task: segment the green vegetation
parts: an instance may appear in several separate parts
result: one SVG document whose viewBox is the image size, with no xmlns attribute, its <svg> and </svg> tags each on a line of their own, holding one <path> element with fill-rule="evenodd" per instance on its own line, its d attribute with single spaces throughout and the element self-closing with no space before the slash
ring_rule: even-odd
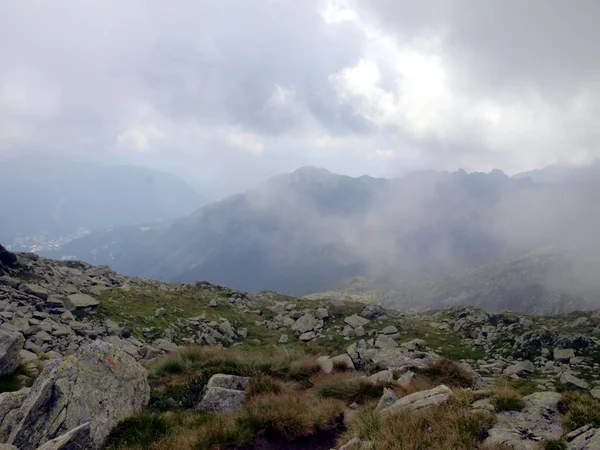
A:
<svg viewBox="0 0 600 450">
<path fill-rule="evenodd" d="M 590 424 L 595 428 L 600 427 L 600 402 L 592 397 L 587 393 L 581 392 L 565 392 L 562 397 L 561 406 L 565 412 L 564 421 L 564 425 L 567 432 L 572 431 L 584 425 Z"/>
<path fill-rule="evenodd" d="M 525 404 L 520 391 L 511 386 L 509 382 L 505 379 L 498 380 L 497 385 L 492 394 L 491 399 L 492 404 L 494 405 L 497 411 L 520 411 L 524 408 Z"/>
<path fill-rule="evenodd" d="M 546 450 L 565 450 L 568 448 L 567 444 L 563 440 L 557 439 L 551 439 L 543 442 L 543 449 Z"/>
<path fill-rule="evenodd" d="M 377 449 L 385 450 L 400 449 L 429 449 L 433 450 L 452 449 L 458 449 L 473 450 L 478 449 L 482 438 L 487 430 L 494 423 L 494 415 L 486 411 L 475 411 L 470 408 L 470 394 L 457 392 L 453 399 L 445 405 L 431 407 L 421 411 L 409 412 L 405 411 L 381 418 L 374 413 L 374 404 L 368 405 L 361 410 L 349 429 L 339 441 L 344 442 L 355 436 L 365 440 L 372 440 L 377 442 Z"/>
</svg>

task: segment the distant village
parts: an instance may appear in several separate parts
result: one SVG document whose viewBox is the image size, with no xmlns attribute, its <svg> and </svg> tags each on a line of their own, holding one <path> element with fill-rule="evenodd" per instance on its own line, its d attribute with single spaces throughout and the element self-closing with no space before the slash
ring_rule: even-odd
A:
<svg viewBox="0 0 600 450">
<path fill-rule="evenodd" d="M 20 236 L 16 238 L 10 243 L 5 246 L 9 251 L 26 252 L 34 252 L 34 253 L 50 251 L 59 249 L 64 245 L 76 239 L 84 236 L 90 233 L 89 229 L 81 228 L 73 232 L 59 237 L 55 236 L 49 236 L 45 233 L 32 236 Z"/>
</svg>

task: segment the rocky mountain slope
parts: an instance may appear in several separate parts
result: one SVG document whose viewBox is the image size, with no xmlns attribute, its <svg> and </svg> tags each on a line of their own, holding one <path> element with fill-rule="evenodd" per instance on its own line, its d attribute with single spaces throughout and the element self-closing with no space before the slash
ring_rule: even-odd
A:
<svg viewBox="0 0 600 450">
<path fill-rule="evenodd" d="M 488 308 L 510 308 L 532 313 L 554 313 L 599 306 L 600 290 L 595 274 L 598 264 L 595 234 L 600 216 L 593 177 L 581 175 L 537 183 L 526 177 L 511 178 L 499 171 L 484 173 L 451 173 L 417 172 L 398 179 L 354 178 L 337 175 L 322 169 L 308 167 L 277 177 L 256 188 L 205 207 L 163 229 L 145 230 L 125 227 L 95 234 L 76 240 L 50 256 L 72 255 L 95 264 L 108 264 L 120 272 L 171 281 L 210 280 L 244 290 L 256 291 L 270 289 L 292 295 L 305 295 L 317 292 L 353 290 L 358 294 L 369 292 L 369 297 L 391 306 L 408 308 L 443 307 L 449 301 L 464 301 Z M 372 280 L 371 286 L 362 286 L 358 279 Z"/>
<path fill-rule="evenodd" d="M 270 292 L 248 293 L 205 282 L 192 284 L 168 283 L 121 275 L 107 268 L 74 261 L 57 261 L 23 253 L 13 255 L 0 248 L 0 375 L 0 440 L 21 449 L 82 448 L 148 448 L 154 442 L 162 448 L 336 448 L 491 448 L 502 442 L 521 448 L 582 448 L 599 439 L 600 417 L 589 411 L 599 410 L 600 386 L 600 311 L 576 312 L 564 315 L 541 316 L 507 312 L 488 312 L 472 307 L 458 306 L 436 311 L 405 313 L 373 305 L 322 299 L 306 300 Z M 412 444 L 398 447 L 400 437 L 387 428 L 402 416 L 404 437 L 410 435 Z M 421 436 L 419 423 L 432 420 L 441 427 Z M 381 417 L 376 428 L 364 428 L 369 417 Z M 280 421 L 285 417 L 304 426 L 291 429 Z M 451 447 L 436 440 L 435 434 L 445 435 Z"/>
<path fill-rule="evenodd" d="M 2 213 L 0 220 L 0 241 L 9 244 L 18 236 L 35 236 L 45 233 L 48 238 L 55 238 L 70 234 L 80 228 L 94 230 L 121 225 L 140 225 L 150 222 L 176 218 L 190 213 L 203 204 L 200 196 L 182 180 L 172 175 L 133 166 L 104 165 L 90 162 L 77 161 L 41 154 L 26 154 L 18 156 L 0 158 L 2 169 L 2 181 L 9 190 L 0 199 L 0 209 Z"/>
</svg>

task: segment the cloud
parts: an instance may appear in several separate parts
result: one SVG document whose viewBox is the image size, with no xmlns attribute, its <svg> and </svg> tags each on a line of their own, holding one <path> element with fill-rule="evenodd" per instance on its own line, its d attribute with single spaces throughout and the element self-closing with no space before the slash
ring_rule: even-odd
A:
<svg viewBox="0 0 600 450">
<path fill-rule="evenodd" d="M 496 166 L 511 173 L 559 162 L 584 163 L 599 155 L 597 124 L 600 97 L 597 18 L 598 3 L 588 0 L 572 5 L 559 0 L 498 2 L 378 0 L 241 1 L 226 2 L 179 0 L 176 7 L 156 0 L 126 2 L 58 0 L 52 3 L 9 2 L 1 8 L 0 26 L 0 152 L 24 147 L 48 151 L 66 151 L 106 161 L 138 162 L 204 181 L 208 170 L 223 192 L 231 187 L 230 178 L 246 179 L 246 188 L 266 176 L 294 169 L 294 164 L 313 164 L 348 174 L 397 175 L 413 168 L 488 170 Z M 375 157 L 378 148 L 395 152 L 395 159 Z M 260 168 L 248 162 L 261 158 Z"/>
</svg>

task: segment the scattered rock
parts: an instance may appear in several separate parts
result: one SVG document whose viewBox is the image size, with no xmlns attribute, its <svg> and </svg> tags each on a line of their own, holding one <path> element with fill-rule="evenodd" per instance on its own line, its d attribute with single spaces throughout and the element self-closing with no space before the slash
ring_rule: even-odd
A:
<svg viewBox="0 0 600 450">
<path fill-rule="evenodd" d="M 314 329 L 318 322 L 316 318 L 311 314 L 305 314 L 296 321 L 292 327 L 292 330 L 297 332 L 300 334 L 308 333 Z"/>
<path fill-rule="evenodd" d="M 156 309 L 154 315 L 155 313 L 155 317 L 161 317 L 165 315 L 166 311 L 167 310 L 163 307 Z"/>
<path fill-rule="evenodd" d="M 553 352 L 553 358 L 555 361 L 568 362 L 571 358 L 575 357 L 575 354 L 573 349 L 561 349 L 555 348 Z"/>
</svg>

